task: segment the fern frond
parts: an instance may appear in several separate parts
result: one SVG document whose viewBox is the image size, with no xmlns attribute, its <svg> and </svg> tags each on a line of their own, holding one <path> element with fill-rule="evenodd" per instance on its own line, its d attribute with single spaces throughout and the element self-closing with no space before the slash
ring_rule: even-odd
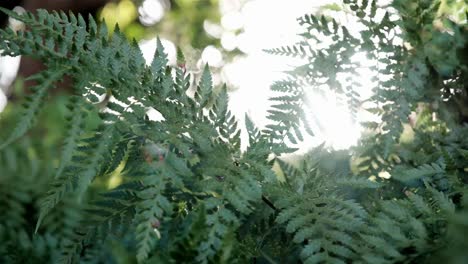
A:
<svg viewBox="0 0 468 264">
<path fill-rule="evenodd" d="M 195 96 L 196 99 L 200 105 L 202 107 L 206 106 L 209 101 L 210 101 L 212 93 L 213 86 L 211 74 L 209 70 L 208 64 L 206 64 L 203 71 Z"/>
<path fill-rule="evenodd" d="M 59 81 L 62 78 L 66 71 L 66 69 L 57 70 L 45 73 L 40 73 L 33 76 L 28 79 L 38 82 L 38 85 L 32 87 L 32 94 L 27 97 L 22 110 L 21 116 L 18 121 L 16 126 L 8 138 L 0 145 L 0 149 L 4 148 L 18 139 L 24 135 L 32 126 L 36 120 L 38 114 L 41 109 L 44 102 L 48 94 L 49 89 L 52 89 L 55 82 Z"/>
<path fill-rule="evenodd" d="M 439 174 L 441 174 L 445 173 L 445 164 L 442 162 L 436 162 L 438 163 L 425 164 L 418 167 L 417 168 L 401 170 L 401 172 L 398 172 L 399 168 L 396 168 L 397 171 L 393 177 L 398 180 L 406 182 L 410 182 L 416 180 L 418 180 L 424 177 L 430 177 Z"/>
<path fill-rule="evenodd" d="M 152 72 L 154 76 L 158 76 L 162 70 L 163 72 L 168 62 L 168 58 L 165 52 L 164 53 L 164 48 L 159 38 L 157 38 L 157 45 L 154 57 L 152 61 L 151 68 Z"/>
<path fill-rule="evenodd" d="M 64 168 L 68 166 L 78 146 L 79 139 L 83 132 L 85 123 L 85 118 L 87 113 L 84 109 L 84 101 L 79 97 L 71 97 L 70 103 L 67 107 L 70 111 L 69 116 L 66 120 L 70 123 L 67 123 L 68 129 L 63 146 L 61 155 L 60 164 L 57 170 L 56 178 L 59 178 Z"/>
<path fill-rule="evenodd" d="M 337 180 L 337 184 L 340 186 L 346 187 L 350 187 L 354 189 L 376 189 L 382 187 L 383 185 L 377 182 L 361 177 L 357 176 L 352 176 L 354 177 L 350 177 L 342 178 Z"/>
<path fill-rule="evenodd" d="M 164 179 L 164 175 L 155 170 L 155 174 L 149 174 L 142 180 L 143 188 L 145 188 L 136 194 L 142 201 L 137 204 L 136 210 L 135 221 L 137 225 L 136 228 L 136 237 L 138 241 L 137 258 L 140 263 L 147 259 L 149 254 L 153 249 L 155 242 L 155 240 L 161 238 L 158 229 L 162 222 L 164 213 L 170 216 L 172 209 L 172 205 L 163 194 L 165 186 Z"/>
<path fill-rule="evenodd" d="M 348 201 L 332 197 L 320 197 L 306 196 L 295 194 L 290 194 L 288 199 L 284 199 L 277 204 L 281 210 L 276 220 L 280 224 L 285 224 L 287 232 L 294 234 L 293 242 L 298 243 L 304 243 L 305 245 L 301 252 L 301 257 L 306 263 L 329 262 L 344 262 L 343 259 L 352 259 L 357 256 L 354 250 L 353 237 L 357 235 L 360 229 L 364 227 L 364 221 L 367 215 L 366 211 L 358 204 L 349 200 Z"/>
<path fill-rule="evenodd" d="M 66 192 L 73 191 L 77 191 L 79 195 L 84 192 L 100 170 L 102 163 L 108 155 L 108 150 L 112 145 L 114 129 L 112 126 L 106 126 L 101 128 L 96 137 L 88 139 L 84 155 L 87 155 L 84 162 L 83 167 L 69 167 L 62 178 L 58 178 L 53 182 L 51 187 L 41 204 L 41 210 L 36 228 L 36 232 L 45 216 L 53 209 L 64 196 Z"/>
</svg>

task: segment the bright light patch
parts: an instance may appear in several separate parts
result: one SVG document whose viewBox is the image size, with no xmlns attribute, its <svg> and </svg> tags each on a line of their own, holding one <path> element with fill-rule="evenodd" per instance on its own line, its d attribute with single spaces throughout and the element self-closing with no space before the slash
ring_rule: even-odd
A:
<svg viewBox="0 0 468 264">
<path fill-rule="evenodd" d="M 201 57 L 203 63 L 208 63 L 209 66 L 214 67 L 219 67 L 222 65 L 223 61 L 222 55 L 220 51 L 218 49 L 211 45 L 208 45 L 203 51 Z"/>
<path fill-rule="evenodd" d="M 333 147 L 335 149 L 346 149 L 356 144 L 361 134 L 361 128 L 357 123 L 353 122 L 349 109 L 338 102 L 335 94 L 331 92 L 326 92 L 323 94 L 313 93 L 309 93 L 308 98 L 308 102 L 311 111 L 308 116 L 309 122 L 313 130 L 316 134 L 317 139 L 322 142 L 326 142 L 326 145 Z"/>
<path fill-rule="evenodd" d="M 222 34 L 221 39 L 221 44 L 223 48 L 227 51 L 231 51 L 237 48 L 237 38 L 235 34 L 231 32 L 226 32 Z"/>
<path fill-rule="evenodd" d="M 378 177 L 385 179 L 389 179 L 391 178 L 391 174 L 389 172 L 385 171 L 382 171 L 378 173 Z"/>
<path fill-rule="evenodd" d="M 2 89 L 6 92 L 16 78 L 19 69 L 21 58 L 21 56 L 12 57 L 10 56 L 1 56 L 0 59 L 0 89 Z"/>
<path fill-rule="evenodd" d="M 3 90 L 0 89 L 0 114 L 3 111 L 7 104 L 7 98 L 4 93 Z"/>
<path fill-rule="evenodd" d="M 225 29 L 233 31 L 240 29 L 243 27 L 243 20 L 242 13 L 236 11 L 234 12 L 230 12 L 224 15 L 221 20 L 221 24 Z"/>
<path fill-rule="evenodd" d="M 302 0 L 279 1 L 271 0 L 254 0 L 250 1 L 230 0 L 220 0 L 220 7 L 222 15 L 221 23 L 226 30 L 222 35 L 221 40 L 222 47 L 228 51 L 237 48 L 246 55 L 237 58 L 223 67 L 222 74 L 223 80 L 238 89 L 230 94 L 230 108 L 242 123 L 245 112 L 261 129 L 270 122 L 265 117 L 270 106 L 269 97 L 276 96 L 268 89 L 273 81 L 281 80 L 284 76 L 283 72 L 303 63 L 303 59 L 269 55 L 264 53 L 264 49 L 275 48 L 285 45 L 291 45 L 303 39 L 298 34 L 302 32 L 303 28 L 299 26 L 296 19 L 305 14 L 318 12 L 321 6 L 341 1 L 325 0 L 318 1 Z M 300 144 L 300 153 L 324 142 L 329 146 L 335 149 L 344 149 L 355 145 L 360 137 L 362 128 L 359 123 L 373 118 L 360 108 L 354 121 L 344 97 L 339 98 L 333 91 L 334 87 L 322 87 L 325 94 L 319 94 L 316 87 L 309 87 L 308 92 L 308 99 L 310 106 L 309 121 L 315 133 L 315 137 L 306 137 L 304 142 Z M 352 62 L 360 64 L 356 68 L 357 75 L 345 74 L 338 76 L 340 83 L 353 83 L 353 90 L 360 94 L 361 99 L 367 99 L 373 94 L 372 89 L 375 85 L 372 79 L 375 73 L 370 70 L 369 66 L 375 66 L 375 63 L 368 59 L 365 53 L 358 53 L 351 58 Z M 336 17 L 339 22 L 347 25 L 351 34 L 356 34 L 365 27 L 344 13 L 333 12 L 332 16 Z M 329 46 L 331 39 L 319 39 L 320 43 L 314 43 L 314 47 Z M 231 30 L 240 26 L 244 29 L 236 35 Z M 234 22 L 233 17 L 239 18 Z"/>
<path fill-rule="evenodd" d="M 141 48 L 142 53 L 147 65 L 149 65 L 152 63 L 154 56 L 156 50 L 157 44 L 156 38 L 152 38 L 154 39 L 144 40 L 139 43 L 140 50 Z M 176 53 L 177 55 L 176 47 L 172 42 L 166 39 L 160 38 L 162 44 L 165 52 L 168 56 L 169 64 L 173 66 L 176 65 Z"/>
<path fill-rule="evenodd" d="M 161 113 L 155 109 L 151 107 L 150 107 L 145 110 L 147 110 L 146 114 L 149 120 L 155 122 L 164 121 L 165 119 Z"/>
<path fill-rule="evenodd" d="M 214 23 L 209 21 L 210 20 L 205 20 L 203 24 L 203 27 L 206 33 L 211 36 L 215 38 L 220 38 L 223 31 L 222 27 L 217 24 Z"/>
<path fill-rule="evenodd" d="M 165 9 L 163 3 L 159 0 L 145 0 L 142 4 L 138 9 L 139 17 L 140 22 L 144 25 L 147 26 L 151 26 L 157 23 L 163 18 L 165 13 Z"/>
</svg>

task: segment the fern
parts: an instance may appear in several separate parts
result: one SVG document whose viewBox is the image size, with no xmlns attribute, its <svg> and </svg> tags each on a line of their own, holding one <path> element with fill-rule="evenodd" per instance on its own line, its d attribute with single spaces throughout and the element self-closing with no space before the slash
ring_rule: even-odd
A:
<svg viewBox="0 0 468 264">
<path fill-rule="evenodd" d="M 286 224 L 286 231 L 290 233 L 294 233 L 293 241 L 297 243 L 304 243 L 305 245 L 301 252 L 301 257 L 305 263 L 334 262 L 344 262 L 344 259 L 354 259 L 356 256 L 352 249 L 354 248 L 352 236 L 356 235 L 362 227 L 363 223 L 362 218 L 366 217 L 366 212 L 357 204 L 351 201 L 347 201 L 330 197 L 310 197 L 302 195 L 296 196 L 292 195 L 291 198 L 283 200 L 280 204 L 281 212 L 278 216 L 277 221 L 280 224 Z"/>
<path fill-rule="evenodd" d="M 184 92 L 188 87 L 186 76 L 178 70 L 175 81 L 166 65 L 167 59 L 159 39 L 154 61 L 150 67 L 145 67 L 139 50 L 133 45 L 125 43 L 118 31 L 109 41 L 103 25 L 98 31 L 92 20 L 87 31 L 80 16 L 48 15 L 42 11 L 36 16 L 17 17 L 33 25 L 44 22 L 48 27 L 38 27 L 34 33 L 48 35 L 44 41 L 58 44 L 64 53 L 54 55 L 58 58 L 65 54 L 81 60 L 78 64 L 57 60 L 76 70 L 71 77 L 76 80 L 75 92 L 93 102 L 97 102 L 95 94 L 101 93 L 105 90 L 128 107 L 110 101 L 99 114 L 103 123 L 89 136 L 83 136 L 82 116 L 87 103 L 74 96 L 72 109 L 78 111 L 69 122 L 70 131 L 67 137 L 57 178 L 53 183 L 42 203 L 37 229 L 46 217 L 70 191 L 82 196 L 95 178 L 113 171 L 124 159 L 133 141 L 142 148 L 141 142 L 149 142 L 136 160 L 127 160 L 123 174 L 132 175 L 131 163 L 141 168 L 141 163 L 148 163 L 157 170 L 142 181 L 143 189 L 133 194 L 138 201 L 121 209 L 105 201 L 101 204 L 108 212 L 98 219 L 98 226 L 121 217 L 133 217 L 127 213 L 135 211 L 136 232 L 135 237 L 139 240 L 137 256 L 139 261 L 144 261 L 156 245 L 152 223 L 162 220 L 163 214 L 170 218 L 172 204 L 179 201 L 169 201 L 170 194 L 185 193 L 185 198 L 196 207 L 198 203 L 189 194 L 201 191 L 208 194 L 207 199 L 216 199 L 216 205 L 229 207 L 217 212 L 207 213 L 207 228 L 214 227 L 216 231 L 208 236 L 205 248 L 201 245 L 198 260 L 203 262 L 214 256 L 222 248 L 220 243 L 228 233 L 228 225 L 240 226 L 241 215 L 249 214 L 253 209 L 253 204 L 259 201 L 261 196 L 260 187 L 252 177 L 247 166 L 236 167 L 231 159 L 240 154 L 239 129 L 227 109 L 227 97 L 225 91 L 213 99 L 211 76 L 206 66 L 194 100 Z M 80 248 L 75 245 L 96 231 L 89 225 L 67 249 L 66 261 L 73 261 Z M 143 108 L 152 105 L 164 116 L 165 120 L 157 123 L 145 121 Z M 26 37 L 5 50 L 12 52 L 30 48 Z M 191 177 L 198 177 L 209 185 L 186 185 Z M 222 136 L 214 123 L 226 125 Z M 128 100 L 129 95 L 140 97 L 137 103 Z M 105 64 L 111 66 L 99 72 L 96 67 Z M 160 154 L 157 149 L 163 145 L 170 148 Z M 228 147 L 224 144 L 225 140 L 238 142 Z M 213 151 L 219 157 L 214 160 L 210 157 Z M 186 159 L 191 157 L 194 163 L 186 164 Z M 200 110 L 208 106 L 208 113 Z M 205 206 L 206 210 L 213 210 L 212 206 Z M 48 31 L 52 29 L 56 31 L 52 34 Z M 142 87 L 149 87 L 145 92 Z M 171 186 L 167 191 L 165 185 Z M 197 188 L 190 191 L 186 188 Z"/>
<path fill-rule="evenodd" d="M 8 139 L 3 142 L 0 148 L 3 148 L 10 144 L 24 135 L 33 124 L 47 96 L 47 91 L 52 87 L 53 83 L 59 80 L 63 77 L 65 70 L 56 70 L 58 71 L 51 72 L 50 76 L 43 74 L 39 74 L 34 76 L 29 79 L 35 81 L 39 83 L 38 85 L 32 88 L 33 92 L 26 100 L 20 120 Z"/>
<path fill-rule="evenodd" d="M 168 67 L 168 58 L 159 39 L 152 63 L 147 66 L 136 42 L 129 43 L 117 28 L 110 38 L 105 24 L 71 14 L 42 11 L 18 15 L 7 10 L 1 11 L 29 25 L 25 33 L 0 30 L 0 47 L 3 55 L 26 55 L 41 60 L 48 68 L 31 78 L 36 83 L 27 99 L 17 126 L 1 145 L 0 166 L 7 177 L 0 179 L 0 209 L 5 212 L 0 224 L 0 262 L 24 262 L 24 255 L 40 263 L 112 262 L 122 252 L 139 263 L 166 260 L 171 262 L 220 263 L 250 262 L 369 263 L 429 262 L 433 256 L 449 254 L 450 241 L 457 238 L 457 230 L 466 230 L 460 221 L 466 214 L 467 125 L 463 125 L 463 114 L 452 116 L 449 110 L 463 98 L 466 67 L 461 61 L 442 62 L 433 49 L 438 42 L 426 39 L 424 22 L 445 18 L 435 16 L 436 4 L 428 5 L 419 2 L 416 9 L 400 1 L 394 4 L 404 21 L 393 20 L 392 10 L 381 10 L 376 1 L 347 1 L 342 7 L 366 28 L 356 33 L 327 15 L 305 15 L 297 20 L 304 27 L 303 40 L 296 44 L 266 51 L 272 54 L 305 58 L 304 64 L 287 73 L 287 77 L 274 83 L 271 88 L 275 92 L 268 115 L 270 122 L 262 131 L 246 114 L 242 126 L 228 109 L 229 97 L 226 87 L 214 87 L 209 67 L 205 66 L 197 84 L 191 87 L 191 76 L 185 72 L 183 55 L 179 52 L 179 67 Z M 362 66 L 375 70 L 376 93 L 368 100 L 376 105 L 372 110 L 383 122 L 368 122 L 370 133 L 352 151 L 332 151 L 320 145 L 289 163 L 284 155 L 295 152 L 308 134 L 314 134 L 308 123 L 309 93 L 329 90 L 357 116 L 363 102 L 357 90 L 360 85 L 353 80 Z M 73 87 L 67 97 L 67 106 L 61 151 L 46 149 L 40 144 L 29 144 L 28 132 L 41 117 L 40 112 L 51 90 L 64 76 L 72 79 Z M 465 43 L 463 26 L 446 23 L 454 32 L 450 41 Z M 375 61 L 375 65 L 361 65 L 351 59 L 355 52 L 362 52 Z M 161 121 L 150 121 L 146 115 L 149 108 L 161 113 Z M 240 132 L 245 124 L 249 146 L 242 151 Z M 463 51 L 461 45 L 440 48 L 448 55 Z M 418 122 L 405 124 L 411 111 L 417 111 Z M 413 47 L 396 42 L 392 33 L 409 41 Z M 434 38 L 449 37 L 431 27 Z M 106 183 L 110 179 L 119 183 L 110 189 Z M 378 177 L 384 171 L 391 177 Z M 440 92 L 455 89 L 453 94 Z M 460 256 L 467 253 L 457 249 Z M 327 38 L 327 44 L 318 41 Z"/>
<path fill-rule="evenodd" d="M 425 164 L 413 169 L 407 169 L 403 171 L 403 175 L 399 176 L 398 173 L 394 177 L 397 179 L 404 181 L 412 181 L 420 179 L 424 177 L 425 176 L 433 176 L 439 174 L 441 174 L 445 172 L 445 164 L 441 164 L 433 163 L 431 164 Z"/>
<path fill-rule="evenodd" d="M 78 97 L 73 97 L 70 99 L 70 103 L 68 107 L 70 110 L 70 121 L 68 133 L 66 137 L 62 151 L 61 159 L 61 163 L 57 171 L 56 178 L 59 177 L 63 170 L 68 164 L 72 159 L 74 152 L 77 150 L 79 137 L 80 137 L 84 128 L 85 124 L 86 111 L 83 111 L 83 103 L 82 98 Z"/>
</svg>

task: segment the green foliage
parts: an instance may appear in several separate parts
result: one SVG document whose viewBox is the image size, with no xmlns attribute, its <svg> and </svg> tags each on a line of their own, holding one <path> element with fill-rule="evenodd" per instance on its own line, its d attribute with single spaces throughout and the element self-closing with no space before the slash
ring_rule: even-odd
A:
<svg viewBox="0 0 468 264">
<path fill-rule="evenodd" d="M 276 92 L 268 117 L 272 123 L 261 131 L 246 115 L 245 126 L 249 142 L 247 150 L 240 150 L 240 127 L 228 108 L 229 97 L 225 87 L 214 87 L 207 65 L 194 88 L 184 70 L 183 55 L 179 55 L 180 66 L 172 69 L 159 39 L 152 64 L 147 67 L 137 45 L 126 41 L 118 29 L 109 37 L 106 26 L 78 16 L 43 11 L 19 16 L 6 10 L 0 10 L 30 25 L 26 32 L 17 34 L 9 30 L 0 30 L 0 47 L 3 55 L 27 55 L 43 61 L 48 68 L 31 78 L 37 82 L 25 103 L 16 127 L 2 142 L 0 161 L 3 175 L 0 179 L 0 209 L 5 213 L 0 222 L 0 263 L 20 263 L 25 261 L 47 263 L 113 263 L 117 259 L 126 259 L 130 263 L 277 263 L 368 263 L 435 262 L 443 258 L 461 262 L 468 257 L 461 246 L 453 246 L 453 241 L 463 241 L 459 234 L 466 232 L 468 129 L 461 104 L 466 96 L 466 63 L 453 57 L 441 62 L 424 48 L 429 40 L 418 37 L 425 25 L 441 18 L 435 12 L 438 0 L 431 4 L 419 3 L 414 10 L 397 1 L 393 4 L 400 12 L 403 22 L 394 20 L 389 12 L 377 19 L 379 8 L 376 1 L 347 1 L 342 7 L 331 10 L 349 12 L 364 26 L 362 31 L 352 33 L 338 21 L 326 16 L 305 15 L 298 20 L 305 30 L 302 41 L 295 46 L 272 49 L 269 53 L 307 58 L 305 64 L 288 73 L 288 77 L 273 84 L 272 90 Z M 362 65 L 350 59 L 355 52 L 364 52 L 377 65 L 368 65 L 376 72 L 372 111 L 381 118 L 382 123 L 368 123 L 370 132 L 352 152 L 327 150 L 323 145 L 312 150 L 293 165 L 282 155 L 296 151 L 292 146 L 304 140 L 303 130 L 313 134 L 306 117 L 308 88 L 317 91 L 329 88 L 356 114 L 362 103 L 354 78 Z M 54 103 L 45 101 L 56 83 L 65 77 L 73 80 L 73 89 L 62 104 L 65 125 L 57 130 L 63 133 L 61 152 L 56 146 L 46 147 L 27 131 L 42 128 L 41 110 Z M 452 38 L 450 42 L 431 41 L 448 53 L 466 52 L 466 34 L 456 33 L 443 36 Z M 145 114 L 151 107 L 163 116 L 160 121 L 151 121 Z M 466 25 L 449 23 L 454 32 L 466 32 Z M 406 124 L 411 110 L 416 112 L 418 121 Z M 419 21 L 404 12 L 419 12 L 424 19 Z M 402 132 L 413 134 L 411 139 L 403 139 Z M 316 41 L 329 37 L 328 46 Z M 395 42 L 395 36 L 401 37 L 407 44 Z M 429 30 L 444 34 L 437 28 Z M 118 182 L 110 187 L 104 183 Z M 379 177 L 385 172 L 391 177 Z"/>
<path fill-rule="evenodd" d="M 294 187 L 303 193 L 302 197 L 310 205 L 302 208 L 297 216 L 289 215 L 280 221 L 287 223 L 286 230 L 294 233 L 307 232 L 315 239 L 321 236 L 320 242 L 306 243 L 302 257 L 305 262 L 312 256 L 310 263 L 352 261 L 379 263 L 391 263 L 405 261 L 430 261 L 430 256 L 451 239 L 445 231 L 448 219 L 458 214 L 455 209 L 466 190 L 466 159 L 463 155 L 466 145 L 465 107 L 456 102 L 465 102 L 467 64 L 452 54 L 464 54 L 466 50 L 466 24 L 456 24 L 446 15 L 435 14 L 440 1 L 396 1 L 393 5 L 404 19 L 401 23 L 393 17 L 390 9 L 377 19 L 378 7 L 376 1 L 346 1 L 341 10 L 353 13 L 358 22 L 364 26 L 362 31 L 352 32 L 328 16 L 307 15 L 297 20 L 304 26 L 304 40 L 293 46 L 270 50 L 269 53 L 306 58 L 305 64 L 290 72 L 286 80 L 274 84 L 272 89 L 282 94 L 283 103 L 272 107 L 287 110 L 275 115 L 275 119 L 292 121 L 296 127 L 301 125 L 293 108 L 307 102 L 307 94 L 312 91 L 319 92 L 325 84 L 339 97 L 344 97 L 350 110 L 356 114 L 362 100 L 353 90 L 360 85 L 338 76 L 345 74 L 358 77 L 358 65 L 349 59 L 356 52 L 364 52 L 369 60 L 377 63 L 365 66 L 374 71 L 375 94 L 367 101 L 376 106 L 369 111 L 381 117 L 382 123 L 367 123 L 370 134 L 362 139 L 360 146 L 355 149 L 356 162 L 358 175 L 339 180 L 346 189 L 339 190 L 343 203 L 355 199 L 368 212 L 368 216 L 356 218 L 365 222 L 361 230 L 349 219 L 350 231 L 345 224 L 338 225 L 344 234 L 350 235 L 354 247 L 348 246 L 345 239 L 339 245 L 350 250 L 347 256 L 326 247 L 338 245 L 326 235 L 321 235 L 306 229 L 306 223 L 315 223 L 314 228 L 320 229 L 314 214 L 327 217 L 327 211 L 317 213 L 304 187 Z M 327 194 L 334 194 L 333 188 L 320 185 L 314 177 L 312 181 L 319 188 L 326 188 L 326 192 L 315 196 L 316 199 L 326 199 Z M 406 123 L 412 110 L 417 113 L 417 121 L 410 126 Z M 402 133 L 405 127 L 406 134 L 414 133 L 410 140 L 403 140 Z M 299 202 L 293 201 L 288 208 L 300 208 Z M 434 46 L 441 51 L 436 54 L 428 52 Z M 381 172 L 389 173 L 390 179 L 380 177 Z M 458 251 L 458 259 L 466 258 L 466 254 Z M 328 177 L 335 177 L 341 173 L 333 172 Z M 434 33 L 432 37 L 427 36 L 427 29 Z M 402 44 L 395 41 L 396 37 L 403 39 Z M 446 21 L 441 29 L 439 20 Z M 339 219 L 334 219 L 331 224 L 339 223 Z M 334 209 L 335 215 L 339 215 L 339 209 Z M 326 230 L 336 228 L 332 224 Z M 353 236 L 350 230 L 360 234 Z M 296 221 L 304 224 L 295 226 Z M 317 43 L 319 39 L 328 41 Z M 355 215 L 351 211 L 347 217 Z M 445 94 L 448 88 L 450 95 Z"/>
<path fill-rule="evenodd" d="M 139 50 L 134 44 L 128 44 L 118 31 L 110 39 L 103 24 L 98 28 L 90 17 L 89 28 L 81 17 L 40 11 L 37 17 L 30 15 L 16 17 L 31 25 L 32 31 L 18 36 L 9 31 L 3 32 L 5 54 L 26 54 L 54 64 L 43 74 L 54 74 L 49 82 L 40 82 L 41 92 L 33 92 L 32 97 L 39 101 L 47 95 L 53 82 L 65 72 L 75 83 L 67 126 L 69 131 L 66 135 L 59 171 L 41 202 L 36 232 L 40 232 L 45 219 L 54 212 L 62 201 L 71 195 L 85 200 L 91 184 L 97 177 L 104 177 L 124 161 L 124 167 L 121 174 L 126 183 L 125 196 L 119 188 L 109 191 L 114 199 L 104 198 L 88 203 L 100 209 L 92 209 L 65 247 L 64 256 L 65 262 L 74 262 L 86 247 L 82 244 L 98 239 L 105 239 L 107 233 L 122 229 L 134 234 L 137 248 L 137 260 L 142 263 L 158 246 L 158 236 L 177 236 L 178 230 L 172 227 L 177 222 L 173 218 L 184 218 L 203 212 L 206 216 L 204 229 L 209 231 L 204 239 L 196 248 L 198 262 L 207 262 L 223 250 L 223 243 L 241 223 L 244 215 L 249 215 L 262 196 L 258 180 L 270 171 L 266 164 L 256 164 L 251 168 L 248 161 L 242 161 L 239 142 L 227 145 L 225 141 L 239 141 L 237 126 L 227 108 L 227 95 L 225 89 L 214 94 L 210 74 L 207 67 L 202 76 L 194 99 L 187 96 L 188 78 L 182 68 L 172 69 L 166 67 L 167 59 L 160 41 L 151 67 L 146 67 Z M 93 130 L 85 131 L 82 123 L 87 111 L 98 112 L 102 123 Z M 144 116 L 147 107 L 153 107 L 163 115 L 165 121 L 151 122 Z M 125 106 L 112 100 L 98 104 L 97 95 L 103 92 L 126 104 Z M 5 147 L 24 133 L 30 122 L 25 126 L 22 121 L 20 133 L 14 133 L 11 140 L 6 141 Z M 42 53 L 42 41 L 60 47 L 56 52 L 53 46 Z M 33 103 L 34 113 L 39 111 L 39 104 Z M 184 209 L 172 210 L 177 205 L 183 205 Z M 162 227 L 160 232 L 156 226 L 158 221 Z M 138 102 L 131 101 L 129 97 L 138 98 Z M 129 228 L 129 222 L 135 223 L 134 228 Z M 203 112 L 204 107 L 210 114 Z M 59 68 L 68 70 L 55 71 Z"/>
</svg>

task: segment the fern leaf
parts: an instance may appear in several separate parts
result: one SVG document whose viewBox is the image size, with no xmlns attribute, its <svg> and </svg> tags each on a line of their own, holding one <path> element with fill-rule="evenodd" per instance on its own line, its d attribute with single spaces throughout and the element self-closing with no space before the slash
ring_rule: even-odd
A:
<svg viewBox="0 0 468 264">
<path fill-rule="evenodd" d="M 68 106 L 70 110 L 68 129 L 65 139 L 63 147 L 59 166 L 56 173 L 56 178 L 59 178 L 63 170 L 69 163 L 72 159 L 73 155 L 76 150 L 78 146 L 78 141 L 83 132 L 84 127 L 84 123 L 86 115 L 86 111 L 84 111 L 83 104 L 84 103 L 82 99 L 78 97 L 72 97 L 70 100 L 70 105 Z"/>
<path fill-rule="evenodd" d="M 209 101 L 211 98 L 213 86 L 212 78 L 210 73 L 208 64 L 206 64 L 203 71 L 196 93 L 195 98 L 197 98 L 200 105 L 202 107 L 206 106 Z"/>
<path fill-rule="evenodd" d="M 30 79 L 38 82 L 39 84 L 32 88 L 33 93 L 27 97 L 26 102 L 23 106 L 23 111 L 18 121 L 16 126 L 13 131 L 8 138 L 0 145 L 0 149 L 4 148 L 18 139 L 24 135 L 33 124 L 36 120 L 38 114 L 47 96 L 47 91 L 53 87 L 54 82 L 60 80 L 65 72 L 65 70 L 57 70 L 47 74 L 38 74 L 30 78 Z"/>
<path fill-rule="evenodd" d="M 165 68 L 168 62 L 167 54 L 165 53 L 164 48 L 160 39 L 158 37 L 157 40 L 157 45 L 155 53 L 153 60 L 151 64 L 151 68 L 154 75 L 155 76 L 159 76 L 160 72 Z"/>
<path fill-rule="evenodd" d="M 416 168 L 411 169 L 403 171 L 400 173 L 395 173 L 395 174 L 394 178 L 401 181 L 408 182 L 421 179 L 421 178 L 425 177 L 429 177 L 433 176 L 437 174 L 441 174 L 445 172 L 445 164 L 441 162 L 437 162 L 439 163 L 424 164 Z"/>
<path fill-rule="evenodd" d="M 114 133 L 112 126 L 107 126 L 89 142 L 89 148 L 86 154 L 88 155 L 84 164 L 86 167 L 76 169 L 75 167 L 69 167 L 65 173 L 64 177 L 55 180 L 43 201 L 41 203 L 40 207 L 41 209 L 38 221 L 36 227 L 36 233 L 45 216 L 62 200 L 66 192 L 73 191 L 77 191 L 80 196 L 88 187 L 91 182 L 100 170 L 102 163 L 108 155 L 108 149 L 112 144 L 113 138 L 112 133 Z"/>
<path fill-rule="evenodd" d="M 160 235 L 158 229 L 163 217 L 163 213 L 170 215 L 172 208 L 171 204 L 162 193 L 165 187 L 163 180 L 163 176 L 155 171 L 157 174 L 150 174 L 142 181 L 144 188 L 137 195 L 142 201 L 137 204 L 135 219 L 136 225 L 136 238 L 138 239 L 137 250 L 137 259 L 139 263 L 144 262 L 148 257 L 151 250 L 152 252 L 156 239 L 160 239 Z"/>
</svg>

